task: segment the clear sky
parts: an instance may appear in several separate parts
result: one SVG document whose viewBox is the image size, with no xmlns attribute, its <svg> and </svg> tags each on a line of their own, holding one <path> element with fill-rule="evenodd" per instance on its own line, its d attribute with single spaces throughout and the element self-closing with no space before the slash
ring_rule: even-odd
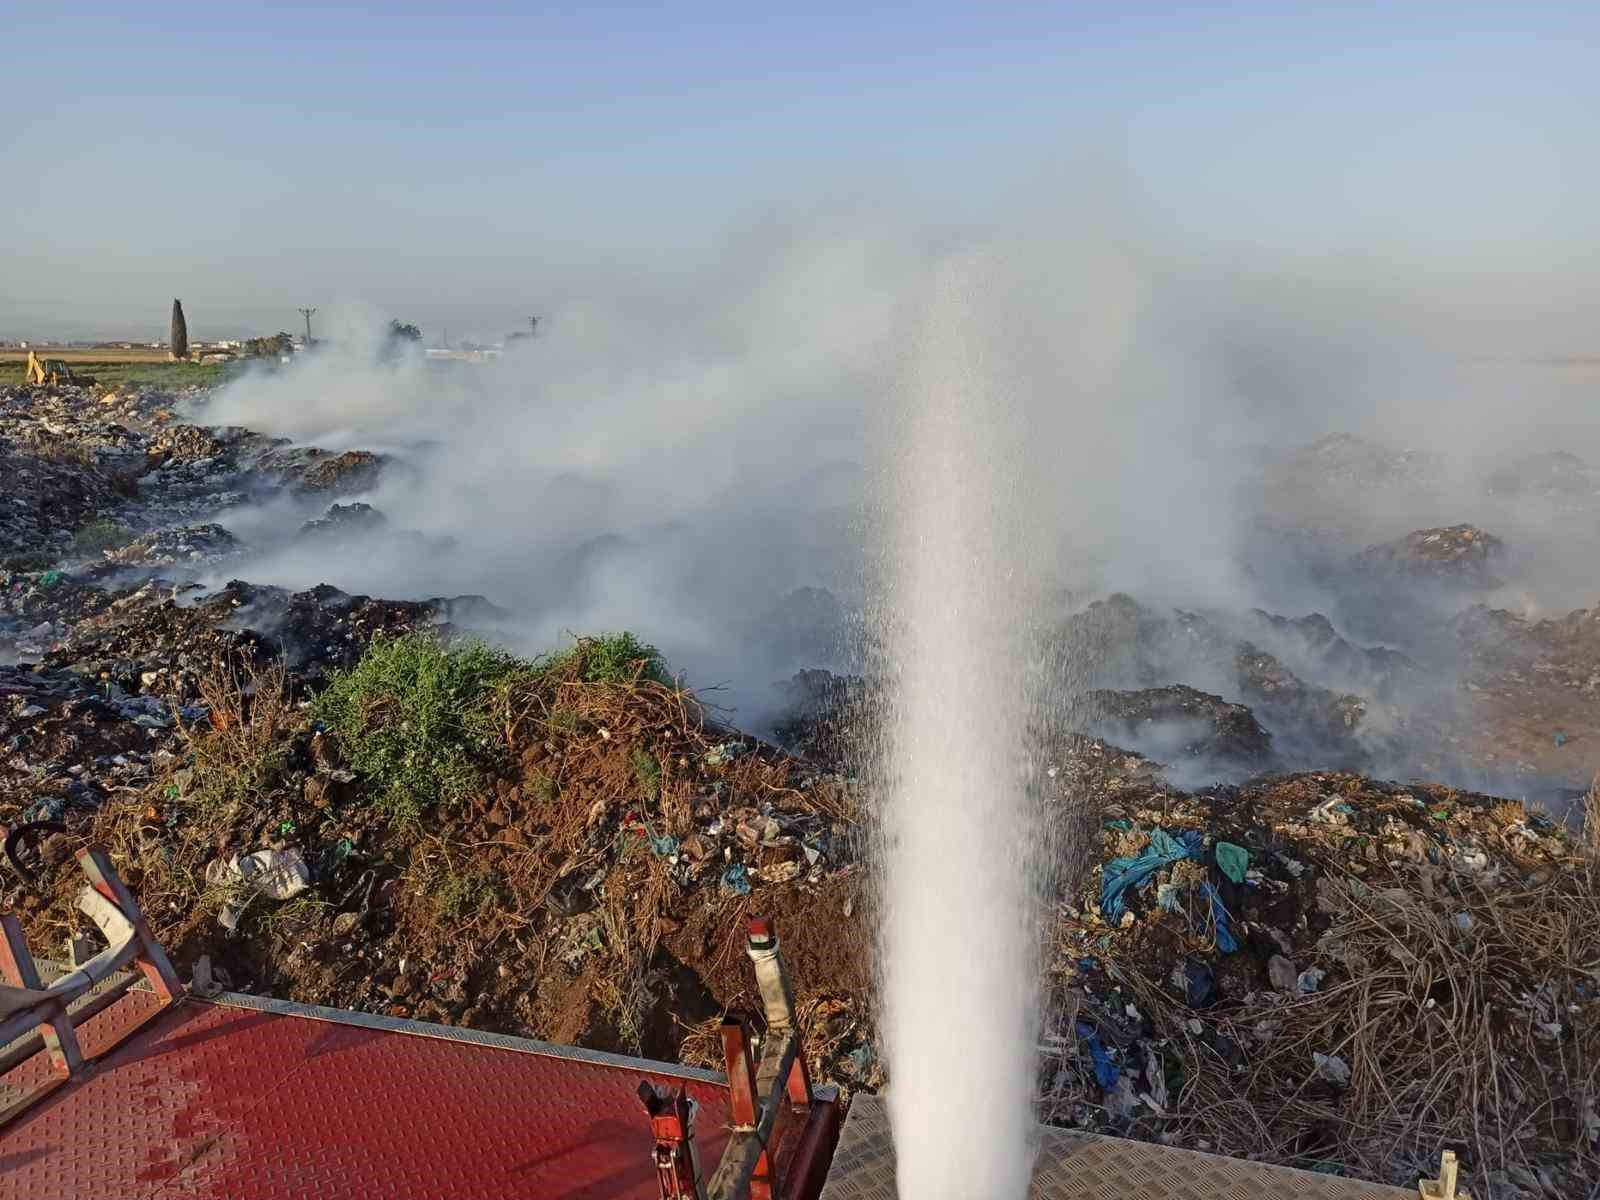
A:
<svg viewBox="0 0 1600 1200">
<path fill-rule="evenodd" d="M 1142 215 L 1198 245 L 1249 243 L 1325 253 L 1376 245 L 1536 272 L 1594 272 L 1600 192 L 1600 3 L 1308 3 L 756 4 L 87 4 L 2 4 L 0 170 L 0 336 L 160 333 L 172 295 L 183 296 L 195 336 L 295 327 L 295 306 L 355 297 L 426 326 L 500 332 L 599 277 L 666 272 L 775 209 L 909 203 L 947 217 L 973 213 L 1052 162 L 1092 160 L 1115 174 Z"/>
</svg>

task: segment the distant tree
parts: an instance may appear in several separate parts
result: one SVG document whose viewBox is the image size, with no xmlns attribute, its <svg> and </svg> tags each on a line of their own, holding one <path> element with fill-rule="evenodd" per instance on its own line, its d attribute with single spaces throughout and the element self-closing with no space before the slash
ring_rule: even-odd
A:
<svg viewBox="0 0 1600 1200">
<path fill-rule="evenodd" d="M 247 339 L 244 346 L 245 356 L 257 358 L 276 358 L 292 353 L 293 339 L 290 334 L 281 331 L 273 336 Z"/>
<path fill-rule="evenodd" d="M 421 340 L 422 332 L 416 325 L 402 322 L 397 319 L 392 319 L 389 324 L 388 335 L 391 339 L 398 341 L 402 340 L 415 342 Z"/>
<path fill-rule="evenodd" d="M 186 360 L 189 354 L 186 322 L 180 299 L 174 298 L 172 308 L 170 330 L 170 357 L 174 360 Z"/>
</svg>

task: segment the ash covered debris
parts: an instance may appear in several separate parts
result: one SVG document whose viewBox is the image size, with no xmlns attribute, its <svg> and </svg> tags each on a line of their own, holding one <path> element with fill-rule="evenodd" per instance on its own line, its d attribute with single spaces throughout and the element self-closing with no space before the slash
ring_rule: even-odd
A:
<svg viewBox="0 0 1600 1200">
<path fill-rule="evenodd" d="M 214 563 L 243 552 L 239 540 L 217 523 L 165 529 L 146 534 L 117 549 L 105 551 L 106 561 L 120 565 L 164 565 L 204 563 Z"/>
<path fill-rule="evenodd" d="M 1408 677 L 1414 665 L 1403 654 L 1384 648 L 1360 647 L 1344 639 L 1322 613 L 1290 620 L 1261 610 L 1235 615 L 1175 609 L 1165 616 L 1121 594 L 1093 603 L 1066 621 L 1055 652 L 1063 663 L 1088 664 L 1089 680 L 1111 689 L 1095 696 L 1126 693 L 1158 695 L 1162 685 L 1179 679 L 1195 706 L 1204 694 L 1215 713 L 1238 708 L 1271 739 L 1272 755 L 1263 748 L 1245 752 L 1250 739 L 1229 739 L 1222 718 L 1214 722 L 1223 752 L 1209 764 L 1226 778 L 1253 764 L 1327 762 L 1356 767 L 1388 752 L 1384 744 L 1369 743 L 1365 720 L 1371 707 L 1389 698 L 1396 681 Z M 1161 760 L 1174 752 L 1205 761 L 1206 739 L 1146 741 L 1139 722 L 1101 731 Z M 1308 683 L 1279 656 L 1260 643 L 1270 643 L 1303 669 L 1344 685 L 1337 689 Z M 1147 723 L 1151 733 L 1160 730 L 1160 720 Z M 1092 722 L 1095 705 L 1086 708 Z"/>
<path fill-rule="evenodd" d="M 1506 547 L 1500 539 L 1472 525 L 1460 525 L 1417 530 L 1400 539 L 1367 548 L 1353 560 L 1353 567 L 1359 572 L 1398 578 L 1426 579 L 1473 590 L 1492 590 L 1504 584 L 1491 570 L 1505 557 Z"/>
<path fill-rule="evenodd" d="M 177 410 L 198 400 L 200 392 L 175 393 L 153 388 L 129 388 L 114 392 L 71 385 L 50 388 L 0 387 L 0 468 L 9 483 L 0 501 L 6 519 L 0 522 L 0 560 L 16 567 L 49 566 L 74 555 L 78 534 L 100 525 L 129 529 L 129 539 L 166 529 L 205 523 L 221 510 L 286 492 L 292 496 L 348 495 L 374 488 L 386 465 L 382 456 L 363 450 L 336 452 L 297 446 L 241 428 L 209 428 L 176 420 Z"/>
<path fill-rule="evenodd" d="M 1181 684 L 1135 691 L 1098 690 L 1089 692 L 1084 699 L 1088 730 L 1109 740 L 1141 746 L 1145 752 L 1164 761 L 1194 757 L 1237 770 L 1254 771 L 1266 767 L 1272 760 L 1271 735 L 1260 726 L 1249 708 Z"/>
<path fill-rule="evenodd" d="M 369 504 L 356 502 L 349 504 L 335 504 L 330 506 L 323 516 L 305 522 L 298 531 L 296 538 L 339 542 L 362 538 L 386 532 L 389 524 L 386 516 Z"/>
</svg>

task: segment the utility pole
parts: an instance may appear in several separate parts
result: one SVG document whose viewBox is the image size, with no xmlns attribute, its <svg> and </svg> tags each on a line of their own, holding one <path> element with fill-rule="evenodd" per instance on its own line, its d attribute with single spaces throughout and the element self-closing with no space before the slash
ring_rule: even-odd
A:
<svg viewBox="0 0 1600 1200">
<path fill-rule="evenodd" d="M 306 344 L 308 347 L 312 344 L 311 321 L 311 316 L 318 310 L 314 307 L 303 307 L 296 310 L 301 313 L 305 320 L 306 332 Z"/>
</svg>

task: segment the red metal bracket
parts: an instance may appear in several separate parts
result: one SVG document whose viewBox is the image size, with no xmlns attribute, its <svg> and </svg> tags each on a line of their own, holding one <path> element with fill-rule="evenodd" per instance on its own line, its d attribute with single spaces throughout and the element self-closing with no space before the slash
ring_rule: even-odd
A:
<svg viewBox="0 0 1600 1200">
<path fill-rule="evenodd" d="M 659 1090 L 648 1081 L 642 1081 L 637 1093 L 650 1118 L 655 1143 L 653 1158 L 661 1197 L 665 1200 L 702 1200 L 693 1136 L 693 1109 L 684 1089 Z"/>
</svg>

